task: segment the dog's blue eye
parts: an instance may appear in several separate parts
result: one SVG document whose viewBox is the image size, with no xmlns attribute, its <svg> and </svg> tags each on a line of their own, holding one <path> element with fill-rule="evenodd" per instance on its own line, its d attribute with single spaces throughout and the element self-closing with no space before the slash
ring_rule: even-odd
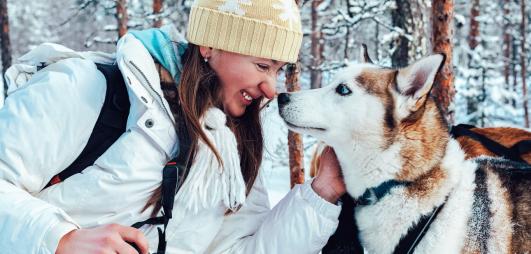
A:
<svg viewBox="0 0 531 254">
<path fill-rule="evenodd" d="M 344 96 L 351 94 L 353 92 L 344 84 L 340 84 L 340 85 L 336 87 L 336 92 L 341 95 Z"/>
</svg>

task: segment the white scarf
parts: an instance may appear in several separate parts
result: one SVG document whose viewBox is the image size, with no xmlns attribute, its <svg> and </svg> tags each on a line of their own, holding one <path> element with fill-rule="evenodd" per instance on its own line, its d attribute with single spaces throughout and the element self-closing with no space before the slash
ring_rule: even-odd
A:
<svg viewBox="0 0 531 254">
<path fill-rule="evenodd" d="M 201 209 L 207 209 L 219 206 L 221 202 L 226 208 L 233 211 L 241 206 L 245 200 L 246 186 L 241 173 L 240 164 L 240 160 L 235 135 L 226 125 L 226 115 L 219 109 L 214 107 L 209 109 L 201 120 L 201 126 L 209 140 L 215 147 L 220 155 L 222 160 L 222 165 L 219 164 L 214 153 L 205 143 L 200 140 L 198 142 L 197 151 L 187 177 L 181 188 L 178 192 L 175 199 L 178 206 L 196 213 Z"/>
</svg>

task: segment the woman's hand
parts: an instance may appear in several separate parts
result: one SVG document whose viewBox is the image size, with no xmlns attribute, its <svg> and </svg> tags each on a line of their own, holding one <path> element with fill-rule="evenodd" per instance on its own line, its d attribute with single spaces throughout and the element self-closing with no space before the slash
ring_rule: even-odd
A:
<svg viewBox="0 0 531 254">
<path fill-rule="evenodd" d="M 331 147 L 327 146 L 323 151 L 320 158 L 317 174 L 312 183 L 312 187 L 316 193 L 324 199 L 330 202 L 335 204 L 340 197 L 346 192 L 346 188 L 343 179 L 340 166 L 335 153 Z"/>
<path fill-rule="evenodd" d="M 61 238 L 56 251 L 56 254 L 60 254 L 77 253 L 81 254 L 98 253 L 104 253 L 135 254 L 139 253 L 130 243 L 135 243 L 140 251 L 140 254 L 148 253 L 148 243 L 143 233 L 137 229 L 116 224 L 111 224 L 93 228 L 72 230 Z"/>
</svg>

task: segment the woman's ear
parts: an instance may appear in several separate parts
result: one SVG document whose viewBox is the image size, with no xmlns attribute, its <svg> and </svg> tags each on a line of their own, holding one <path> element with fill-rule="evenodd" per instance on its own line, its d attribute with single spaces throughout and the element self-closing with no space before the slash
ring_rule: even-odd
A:
<svg viewBox="0 0 531 254">
<path fill-rule="evenodd" d="M 210 47 L 200 46 L 199 49 L 201 54 L 203 58 L 207 59 L 211 57 L 212 52 L 212 48 Z"/>
</svg>

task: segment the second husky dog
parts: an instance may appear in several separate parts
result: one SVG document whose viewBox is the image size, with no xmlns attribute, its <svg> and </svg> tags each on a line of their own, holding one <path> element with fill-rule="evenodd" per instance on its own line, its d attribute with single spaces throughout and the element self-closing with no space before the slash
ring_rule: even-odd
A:
<svg viewBox="0 0 531 254">
<path fill-rule="evenodd" d="M 428 217 L 431 221 L 420 241 L 411 246 L 415 253 L 531 253 L 531 173 L 527 165 L 486 157 L 467 161 L 457 141 L 449 136 L 447 124 L 434 100 L 429 95 L 435 77 L 445 58 L 439 54 L 428 56 L 403 69 L 391 69 L 373 65 L 365 51 L 362 55 L 362 63 L 353 65 L 340 72 L 332 84 L 324 88 L 294 93 L 283 93 L 278 96 L 279 113 L 291 130 L 315 136 L 334 148 L 341 166 L 348 193 L 358 201 L 355 216 L 362 245 L 370 253 L 395 253 L 410 229 Z"/>
</svg>

